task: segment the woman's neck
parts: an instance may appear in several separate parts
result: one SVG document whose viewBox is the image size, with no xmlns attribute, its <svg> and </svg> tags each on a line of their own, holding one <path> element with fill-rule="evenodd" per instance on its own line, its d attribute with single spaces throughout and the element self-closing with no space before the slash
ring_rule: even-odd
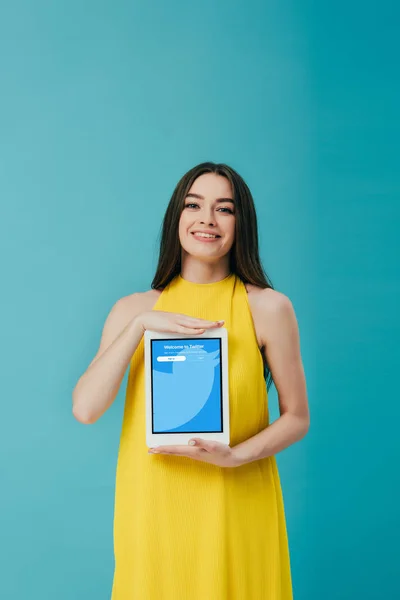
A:
<svg viewBox="0 0 400 600">
<path fill-rule="evenodd" d="M 182 256 L 181 276 L 188 281 L 196 283 L 210 283 L 219 281 L 225 278 L 230 274 L 229 261 L 222 259 L 215 263 L 206 262 L 195 258 L 191 256 Z"/>
</svg>

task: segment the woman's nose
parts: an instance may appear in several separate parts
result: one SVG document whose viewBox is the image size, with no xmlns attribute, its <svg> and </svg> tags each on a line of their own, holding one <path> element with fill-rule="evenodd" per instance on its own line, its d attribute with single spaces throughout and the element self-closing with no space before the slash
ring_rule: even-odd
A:
<svg viewBox="0 0 400 600">
<path fill-rule="evenodd" d="M 203 219 L 201 220 L 201 224 L 208 224 L 208 226 L 214 226 L 215 224 L 215 220 L 212 212 L 210 210 L 210 213 L 206 214 L 203 215 Z"/>
</svg>

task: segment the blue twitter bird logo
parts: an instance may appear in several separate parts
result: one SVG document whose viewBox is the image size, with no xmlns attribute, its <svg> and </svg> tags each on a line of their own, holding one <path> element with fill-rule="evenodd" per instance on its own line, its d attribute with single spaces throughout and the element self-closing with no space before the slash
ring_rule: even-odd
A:
<svg viewBox="0 0 400 600">
<path fill-rule="evenodd" d="M 184 355 L 187 360 L 172 362 L 172 372 L 168 373 L 158 371 L 154 367 L 153 372 L 154 407 L 154 422 L 155 432 L 167 431 L 184 425 L 199 413 L 206 403 L 213 387 L 215 372 L 215 366 L 219 365 L 220 361 L 219 355 L 220 351 L 209 352 L 199 349 L 193 354 L 183 350 L 176 355 Z"/>
</svg>

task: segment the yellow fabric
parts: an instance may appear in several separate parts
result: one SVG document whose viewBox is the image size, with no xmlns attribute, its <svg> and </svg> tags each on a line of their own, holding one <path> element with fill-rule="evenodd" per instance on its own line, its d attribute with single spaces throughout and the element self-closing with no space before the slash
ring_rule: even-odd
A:
<svg viewBox="0 0 400 600">
<path fill-rule="evenodd" d="M 292 600 L 289 554 L 283 503 L 275 457 L 269 457 L 234 468 L 219 467 L 185 457 L 148 453 L 145 438 L 145 389 L 143 339 L 131 359 L 117 468 L 114 525 L 115 568 L 112 600 Z M 234 273 L 217 283 L 201 284 L 190 282 L 178 276 L 164 289 L 153 309 L 183 313 L 212 320 L 224 319 L 228 335 L 231 447 L 253 436 L 268 425 L 267 395 L 261 354 L 258 348 L 253 321 L 244 284 Z"/>
</svg>

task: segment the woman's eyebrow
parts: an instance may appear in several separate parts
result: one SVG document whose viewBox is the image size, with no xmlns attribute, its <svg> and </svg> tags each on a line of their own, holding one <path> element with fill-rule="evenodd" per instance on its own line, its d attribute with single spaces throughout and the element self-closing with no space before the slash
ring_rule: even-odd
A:
<svg viewBox="0 0 400 600">
<path fill-rule="evenodd" d="M 218 198 L 217 197 L 216 202 L 222 203 L 223 202 L 229 202 L 233 204 L 234 204 L 234 202 L 232 198 Z M 191 197 L 199 199 L 204 200 L 204 198 L 202 195 L 194 193 L 189 193 L 186 195 L 186 199 L 187 197 Z"/>
</svg>

